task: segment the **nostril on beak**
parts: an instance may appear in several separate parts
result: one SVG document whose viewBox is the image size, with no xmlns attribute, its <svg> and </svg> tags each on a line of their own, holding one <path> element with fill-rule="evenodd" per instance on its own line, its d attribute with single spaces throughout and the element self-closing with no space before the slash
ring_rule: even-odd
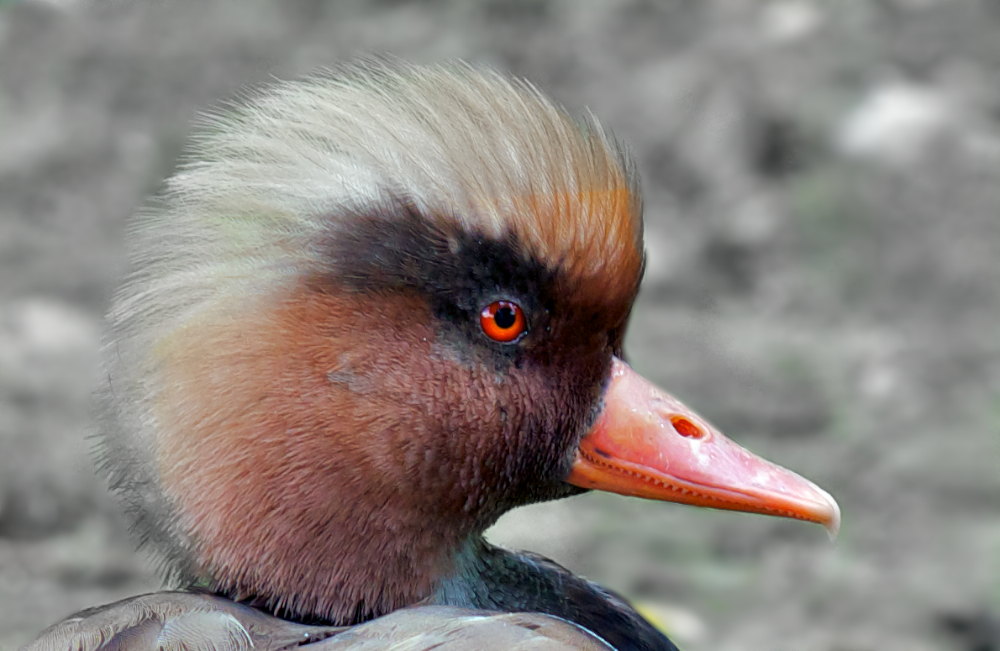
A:
<svg viewBox="0 0 1000 651">
<path fill-rule="evenodd" d="M 683 437 L 695 439 L 700 439 L 705 437 L 705 433 L 703 429 L 690 420 L 682 416 L 673 416 L 670 419 L 675 431 Z"/>
</svg>

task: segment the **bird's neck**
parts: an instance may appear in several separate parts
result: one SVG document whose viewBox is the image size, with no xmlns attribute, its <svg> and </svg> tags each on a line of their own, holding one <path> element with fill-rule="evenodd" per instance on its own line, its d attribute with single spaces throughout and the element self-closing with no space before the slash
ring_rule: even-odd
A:
<svg viewBox="0 0 1000 651">
<path fill-rule="evenodd" d="M 348 625 L 360 623 L 408 606 L 429 601 L 442 579 L 454 573 L 456 551 L 477 527 L 474 522 L 433 517 L 411 509 L 376 504 L 374 493 L 360 490 L 333 505 L 320 505 L 338 517 L 306 527 L 300 523 L 308 515 L 291 508 L 267 511 L 272 515 L 257 526 L 258 534 L 244 526 L 213 526 L 208 532 L 219 532 L 220 537 L 207 540 L 199 570 L 191 573 L 197 582 L 207 582 L 212 592 L 264 609 L 282 618 L 309 623 Z M 354 510 L 379 516 L 362 519 L 355 517 Z M 303 508 L 309 502 L 303 499 L 297 506 Z"/>
<path fill-rule="evenodd" d="M 261 607 L 283 618 L 310 623 L 355 624 L 410 605 L 434 604 L 503 612 L 531 612 L 552 615 L 574 623 L 603 638 L 618 651 L 678 651 L 666 637 L 643 619 L 625 599 L 569 571 L 548 559 L 526 552 L 512 552 L 488 544 L 478 532 L 481 527 L 457 540 L 454 536 L 459 531 L 441 527 L 420 527 L 421 536 L 395 519 L 396 525 L 383 536 L 373 536 L 371 526 L 351 537 L 344 528 L 333 528 L 324 535 L 310 538 L 307 542 L 324 541 L 323 553 L 310 553 L 291 568 L 273 568 L 264 574 L 272 582 L 275 576 L 294 582 L 280 586 L 258 583 L 237 585 L 215 582 L 215 591 L 233 599 Z M 291 600 L 278 595 L 295 595 Z"/>
<path fill-rule="evenodd" d="M 503 612 L 536 612 L 548 614 L 573 622 L 600 636 L 619 651 L 677 651 L 673 643 L 638 614 L 624 598 L 570 572 L 553 561 L 532 553 L 508 551 L 491 545 L 477 535 L 468 538 L 455 556 L 454 573 L 440 582 L 432 598 L 432 603 Z"/>
</svg>

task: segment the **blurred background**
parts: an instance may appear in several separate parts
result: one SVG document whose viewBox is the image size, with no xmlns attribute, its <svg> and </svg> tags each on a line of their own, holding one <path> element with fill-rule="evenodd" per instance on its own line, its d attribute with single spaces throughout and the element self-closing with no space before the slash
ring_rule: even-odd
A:
<svg viewBox="0 0 1000 651">
<path fill-rule="evenodd" d="M 644 181 L 649 268 L 626 345 L 636 368 L 688 402 L 740 443 L 815 480 L 840 500 L 845 524 L 835 545 L 814 525 L 593 494 L 514 512 L 490 533 L 498 542 L 539 552 L 634 599 L 688 651 L 893 651 L 1000 649 L 1000 377 L 1000 0 L 771 0 L 509 0 L 465 1 L 179 0 L 162 1 L 0 0 L 0 649 L 11 649 L 76 610 L 157 588 L 147 561 L 136 553 L 89 459 L 90 393 L 96 381 L 101 319 L 121 268 L 123 224 L 170 171 L 197 114 L 248 86 L 296 76 L 361 53 L 386 52 L 424 62 L 460 57 L 529 77 L 577 113 L 588 108 L 634 149 Z"/>
</svg>

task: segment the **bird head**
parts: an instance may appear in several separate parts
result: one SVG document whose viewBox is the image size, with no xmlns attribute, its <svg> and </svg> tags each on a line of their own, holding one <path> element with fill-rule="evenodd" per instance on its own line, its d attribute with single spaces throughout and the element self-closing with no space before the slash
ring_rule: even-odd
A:
<svg viewBox="0 0 1000 651">
<path fill-rule="evenodd" d="M 530 84 L 462 65 L 427 67 L 368 62 L 262 91 L 205 119 L 184 163 L 154 205 L 138 214 L 130 227 L 131 270 L 113 305 L 106 349 L 108 422 L 103 463 L 142 536 L 160 554 L 169 576 L 299 616 L 349 623 L 420 601 L 453 569 L 454 551 L 513 507 L 593 489 L 705 506 L 783 515 L 836 527 L 840 515 L 833 500 L 813 484 L 744 450 L 624 364 L 622 342 L 643 269 L 642 206 L 636 173 L 630 155 L 593 119 L 575 120 Z"/>
</svg>

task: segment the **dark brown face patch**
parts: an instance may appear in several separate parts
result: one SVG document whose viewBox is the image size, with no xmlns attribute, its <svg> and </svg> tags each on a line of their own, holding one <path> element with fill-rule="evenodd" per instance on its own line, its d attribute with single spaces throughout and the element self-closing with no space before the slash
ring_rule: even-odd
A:
<svg viewBox="0 0 1000 651">
<path fill-rule="evenodd" d="M 509 443 L 516 433 L 523 445 L 502 450 L 498 457 L 484 460 L 492 466 L 507 468 L 501 489 L 486 495 L 466 492 L 466 497 L 489 508 L 476 510 L 476 519 L 492 519 L 515 505 L 564 495 L 566 488 L 562 483 L 578 439 L 596 415 L 611 356 L 616 351 L 635 289 L 631 285 L 617 297 L 604 295 L 589 302 L 576 278 L 530 254 L 512 233 L 499 240 L 460 230 L 451 221 L 424 216 L 403 202 L 392 215 L 355 216 L 348 231 L 334 233 L 320 250 L 324 262 L 304 283 L 305 291 L 321 296 L 348 297 L 376 302 L 406 297 L 419 303 L 422 310 L 383 324 L 382 338 L 405 337 L 410 326 L 431 328 L 430 351 L 410 361 L 433 369 L 429 375 L 403 375 L 403 382 L 411 391 L 435 390 L 433 405 L 427 414 L 443 426 L 441 436 L 460 436 L 465 440 L 475 440 L 499 418 L 504 435 L 484 437 L 475 449 L 490 451 L 489 444 Z M 480 318 L 483 308 L 498 300 L 515 302 L 523 311 L 527 323 L 525 335 L 512 342 L 498 342 L 483 331 Z M 447 424 L 455 412 L 467 412 L 473 408 L 459 389 L 442 393 L 440 384 L 461 377 L 460 386 L 468 386 L 470 373 L 490 379 L 497 390 L 478 394 L 473 400 L 490 403 L 490 418 L 471 419 L 460 426 Z M 350 377 L 336 376 L 350 387 L 376 387 L 386 380 L 351 371 Z M 363 359 L 368 353 L 363 345 L 344 354 L 344 358 Z M 379 348 L 379 341 L 372 341 L 371 350 Z"/>
<path fill-rule="evenodd" d="M 304 290 L 265 313 L 231 313 L 171 341 L 158 413 L 164 432 L 160 453 L 163 487 L 180 508 L 182 528 L 194 542 L 197 561 L 218 591 L 300 618 L 309 616 L 342 623 L 363 620 L 428 597 L 437 578 L 449 572 L 450 554 L 470 534 L 485 528 L 512 506 L 573 493 L 561 480 L 568 470 L 568 455 L 599 397 L 603 366 L 598 355 L 584 368 L 547 369 L 530 362 L 508 372 L 449 356 L 437 339 L 433 317 L 420 299 L 406 296 L 387 297 L 373 305 L 367 297 Z"/>
<path fill-rule="evenodd" d="M 606 309 L 607 296 L 587 302 L 572 279 L 527 254 L 513 236 L 500 241 L 443 230 L 416 213 L 405 211 L 394 219 L 358 219 L 349 235 L 339 234 L 323 252 L 324 265 L 282 294 L 228 306 L 175 333 L 161 348 L 163 388 L 156 408 L 163 432 L 159 454 L 163 487 L 178 506 L 181 527 L 194 543 L 197 562 L 218 591 L 294 617 L 354 623 L 424 599 L 450 570 L 451 555 L 470 534 L 482 531 L 513 506 L 569 495 L 577 490 L 564 483 L 577 442 L 595 416 L 628 305 Z M 524 309 L 530 332 L 513 344 L 502 344 L 485 336 L 478 321 L 482 306 L 500 298 L 517 302 Z"/>
</svg>

